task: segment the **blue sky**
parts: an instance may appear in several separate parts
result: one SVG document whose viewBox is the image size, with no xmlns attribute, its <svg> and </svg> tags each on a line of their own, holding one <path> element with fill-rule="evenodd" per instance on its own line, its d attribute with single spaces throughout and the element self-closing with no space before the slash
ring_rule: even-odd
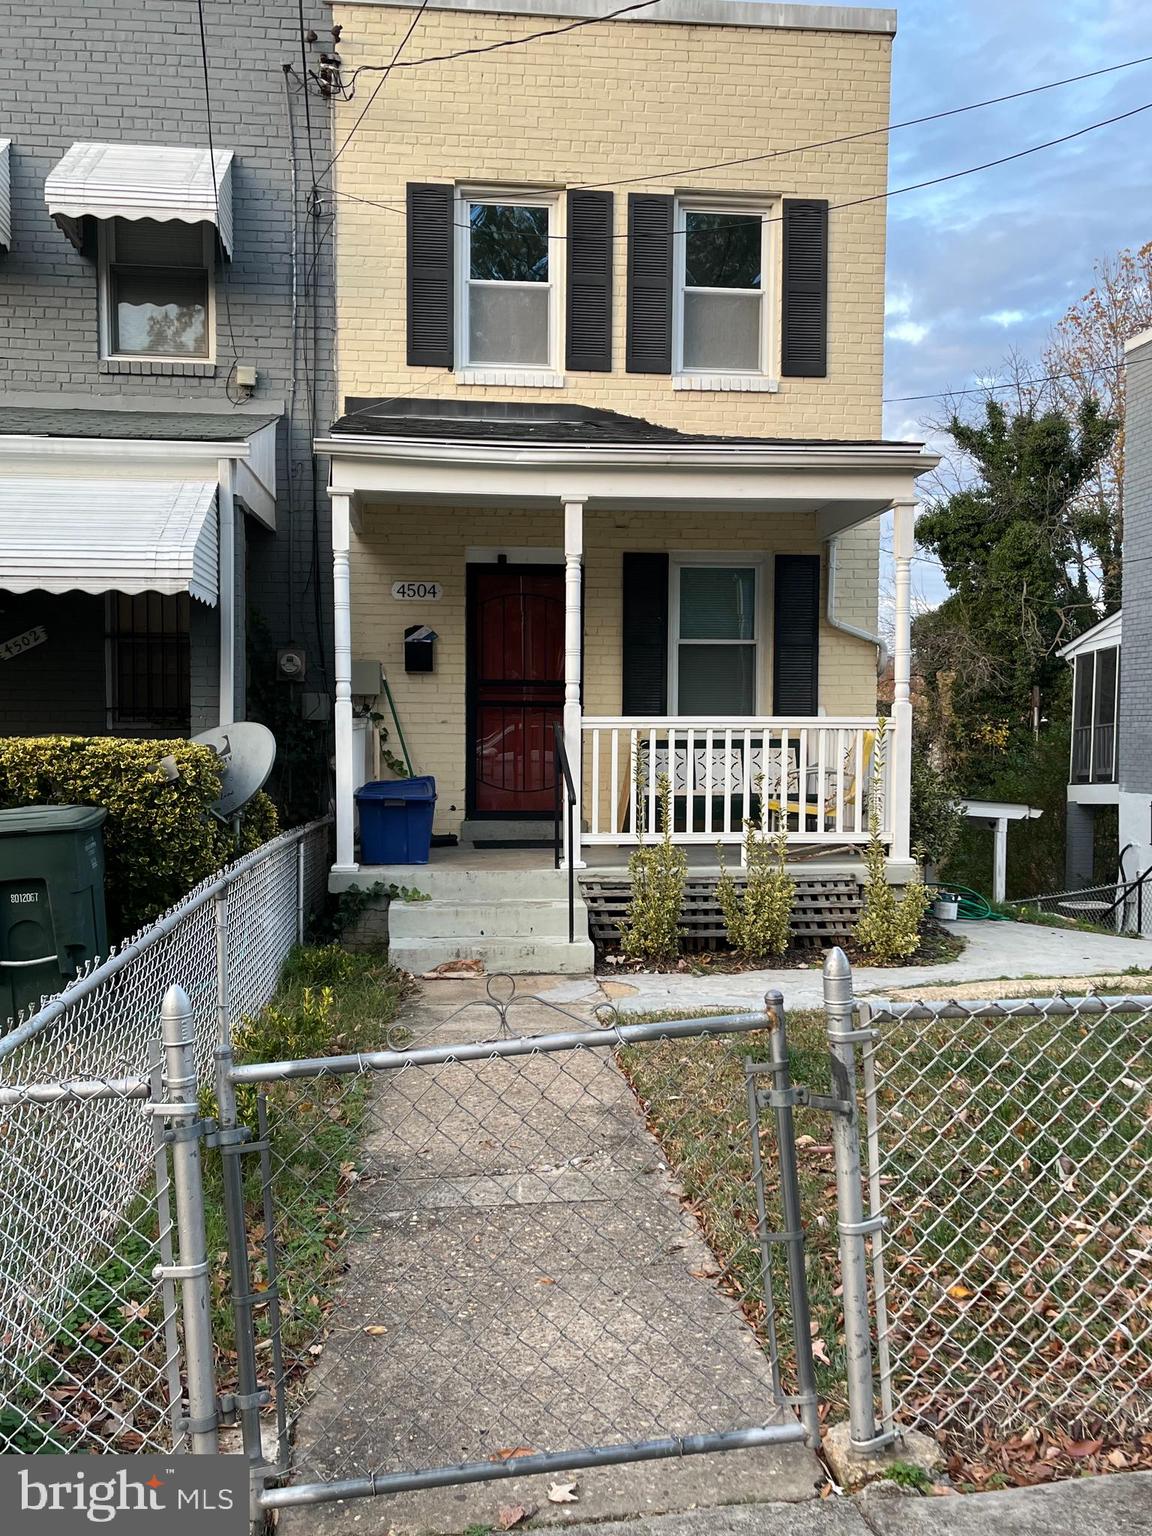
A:
<svg viewBox="0 0 1152 1536">
<path fill-rule="evenodd" d="M 1093 260 L 1152 238 L 1152 118 L 1152 112 L 1034 156 L 936 188 L 889 200 L 885 397 L 967 387 L 994 372 L 1011 348 L 1039 361 L 1049 329 L 1091 284 Z M 1152 4 L 1147 0 L 903 0 L 894 52 L 892 120 L 901 120 L 1152 53 Z M 1152 100 L 1152 63 L 1107 76 L 890 135 L 890 185 L 896 187 L 1003 155 Z M 940 402 L 887 405 L 885 431 L 895 437 L 919 436 L 943 413 Z M 918 570 L 923 597 L 944 595 L 929 567 Z"/>
</svg>

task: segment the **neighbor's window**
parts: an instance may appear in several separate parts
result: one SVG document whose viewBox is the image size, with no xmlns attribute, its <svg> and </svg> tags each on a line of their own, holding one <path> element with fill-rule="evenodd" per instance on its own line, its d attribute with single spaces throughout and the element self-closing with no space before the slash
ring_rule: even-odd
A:
<svg viewBox="0 0 1152 1536">
<path fill-rule="evenodd" d="M 109 356 L 206 359 L 211 355 L 210 294 L 213 233 L 209 225 L 167 221 L 114 219 L 102 228 L 102 291 L 105 353 Z"/>
<path fill-rule="evenodd" d="M 190 720 L 190 597 L 186 594 L 170 595 L 152 592 L 139 594 L 108 594 L 108 709 L 110 726 L 146 731 L 159 727 L 188 731 Z"/>
<path fill-rule="evenodd" d="M 674 568 L 673 625 L 675 712 L 682 715 L 748 715 L 756 713 L 757 636 L 757 572 L 755 566 L 685 565 Z"/>
<path fill-rule="evenodd" d="M 763 307 L 766 230 L 762 214 L 680 208 L 679 226 L 679 371 L 734 373 L 759 373 L 764 371 L 766 321 Z"/>
<path fill-rule="evenodd" d="M 554 296 L 550 244 L 555 205 L 552 201 L 511 202 L 464 198 L 461 205 L 466 214 L 464 225 L 463 357 L 468 365 L 548 368 L 553 364 Z"/>
</svg>

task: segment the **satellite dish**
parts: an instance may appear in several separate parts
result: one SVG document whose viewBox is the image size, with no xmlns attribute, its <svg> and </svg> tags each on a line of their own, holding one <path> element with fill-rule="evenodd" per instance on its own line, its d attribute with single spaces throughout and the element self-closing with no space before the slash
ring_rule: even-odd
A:
<svg viewBox="0 0 1152 1536">
<path fill-rule="evenodd" d="M 242 721 L 211 729 L 191 738 L 193 742 L 207 746 L 215 752 L 223 770 L 220 797 L 211 808 L 221 818 L 230 818 L 242 809 L 265 784 L 275 763 L 276 743 L 272 732 L 259 723 Z"/>
</svg>

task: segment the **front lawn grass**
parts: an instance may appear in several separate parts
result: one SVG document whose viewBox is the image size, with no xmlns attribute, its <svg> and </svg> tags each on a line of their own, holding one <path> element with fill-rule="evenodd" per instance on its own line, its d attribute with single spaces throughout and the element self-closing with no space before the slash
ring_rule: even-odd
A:
<svg viewBox="0 0 1152 1536">
<path fill-rule="evenodd" d="M 1145 1015 L 1115 1013 L 1077 1018 L 963 1019 L 882 1024 L 877 1062 L 881 1163 L 888 1228 L 885 1244 L 897 1417 L 941 1436 L 957 1477 L 976 1487 L 1000 1476 L 1022 1482 L 1152 1463 L 1152 1317 L 1148 1305 L 1152 1239 L 1152 1113 L 1152 1026 Z M 618 1053 L 653 1131 L 722 1267 L 721 1284 L 740 1301 L 763 1341 L 766 1337 L 742 1057 L 767 1058 L 768 1036 L 760 1034 L 662 1042 Z M 827 1115 L 797 1108 L 796 1123 L 818 1388 L 833 1419 L 846 1408 L 834 1176 Z M 823 1015 L 799 1011 L 787 1017 L 793 1080 L 818 1092 L 830 1091 Z M 782 1255 L 774 1290 L 786 1385 L 792 1382 Z M 777 1178 L 771 1130 L 764 1140 L 769 1225 L 780 1228 Z"/>
</svg>

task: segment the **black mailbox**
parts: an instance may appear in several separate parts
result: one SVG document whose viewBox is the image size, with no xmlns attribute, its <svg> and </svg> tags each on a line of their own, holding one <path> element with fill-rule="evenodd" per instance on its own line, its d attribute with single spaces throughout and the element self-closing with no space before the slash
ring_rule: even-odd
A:
<svg viewBox="0 0 1152 1536">
<path fill-rule="evenodd" d="M 406 628 L 404 645 L 405 669 L 406 673 L 432 673 L 434 669 L 436 632 L 426 625 L 414 625 Z"/>
</svg>

